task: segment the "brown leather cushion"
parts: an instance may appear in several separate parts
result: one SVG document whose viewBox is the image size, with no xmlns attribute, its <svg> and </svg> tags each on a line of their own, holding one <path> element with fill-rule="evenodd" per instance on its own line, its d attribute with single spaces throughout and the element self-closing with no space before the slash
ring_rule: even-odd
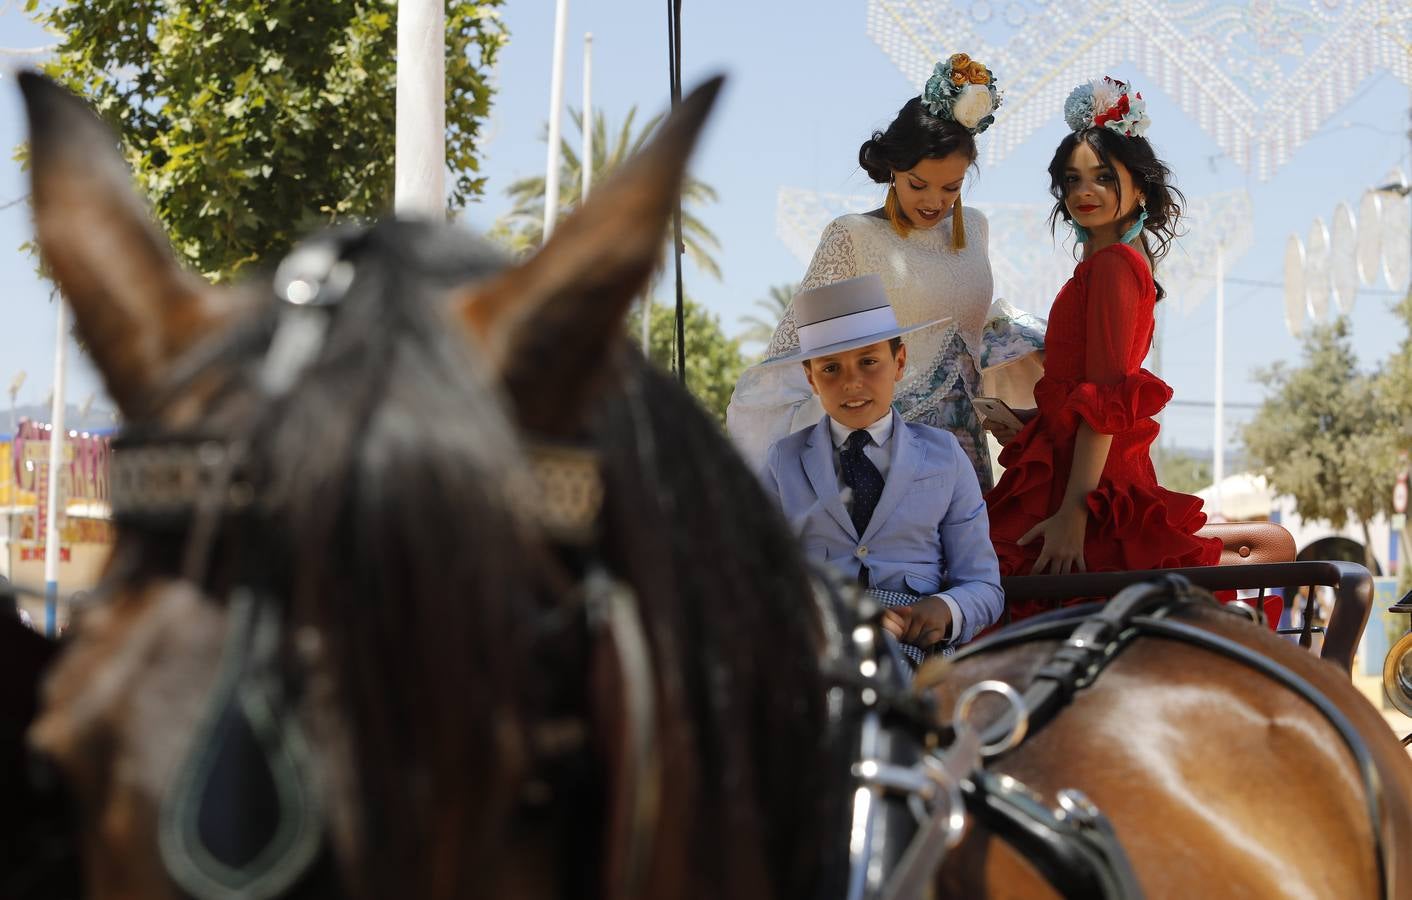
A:
<svg viewBox="0 0 1412 900">
<path fill-rule="evenodd" d="M 1296 547 L 1291 534 L 1278 524 L 1269 522 L 1234 522 L 1230 523 L 1209 523 L 1198 532 L 1198 536 L 1205 538 L 1218 537 L 1224 542 L 1220 565 L 1293 562 L 1296 558 Z"/>
</svg>

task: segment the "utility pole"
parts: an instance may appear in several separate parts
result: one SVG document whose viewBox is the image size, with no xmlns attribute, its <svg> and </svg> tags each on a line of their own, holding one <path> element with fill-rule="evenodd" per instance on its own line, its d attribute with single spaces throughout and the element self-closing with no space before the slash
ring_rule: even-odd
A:
<svg viewBox="0 0 1412 900">
<path fill-rule="evenodd" d="M 1225 277 L 1223 251 L 1218 244 L 1216 252 L 1215 360 L 1214 421 L 1212 475 L 1213 482 L 1212 505 L 1214 514 L 1224 518 L 1222 504 L 1222 482 L 1224 478 L 1224 445 L 1225 441 L 1224 420 L 1224 386 L 1225 300 L 1224 289 Z"/>
<path fill-rule="evenodd" d="M 61 553 L 59 526 L 59 518 L 64 509 L 60 504 L 61 470 L 64 459 L 65 435 L 65 360 L 68 335 L 66 300 L 61 297 L 54 304 L 56 311 L 56 340 L 54 354 L 54 388 L 51 394 L 51 415 L 47 480 L 45 546 L 45 634 L 52 638 L 58 635 L 57 611 L 59 557 Z"/>
<path fill-rule="evenodd" d="M 594 138 L 591 85 L 592 75 L 592 48 L 593 38 L 591 33 L 586 33 L 584 39 L 583 92 L 583 101 L 581 117 L 582 127 L 582 148 L 581 157 L 582 181 L 580 205 L 587 201 L 592 183 L 593 168 Z"/>
<path fill-rule="evenodd" d="M 560 183 L 560 126 L 562 113 L 563 72 L 568 0 L 557 0 L 551 74 L 551 85 L 548 127 L 548 143 L 546 168 L 543 231 L 542 242 L 547 243 L 553 232 L 557 220 Z"/>
</svg>

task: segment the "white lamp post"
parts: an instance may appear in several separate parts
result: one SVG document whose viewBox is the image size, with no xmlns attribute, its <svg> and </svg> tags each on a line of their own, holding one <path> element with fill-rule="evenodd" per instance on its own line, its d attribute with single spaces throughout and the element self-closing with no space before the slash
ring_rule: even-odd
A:
<svg viewBox="0 0 1412 900">
<path fill-rule="evenodd" d="M 394 201 L 396 214 L 440 218 L 445 217 L 445 13 L 443 0 L 398 0 Z"/>
</svg>

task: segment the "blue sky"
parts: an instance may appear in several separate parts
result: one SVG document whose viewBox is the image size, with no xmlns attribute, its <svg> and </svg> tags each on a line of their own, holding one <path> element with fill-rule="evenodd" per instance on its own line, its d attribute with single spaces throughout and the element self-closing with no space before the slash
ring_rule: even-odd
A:
<svg viewBox="0 0 1412 900">
<path fill-rule="evenodd" d="M 685 0 L 683 15 L 683 71 L 687 86 L 722 71 L 730 81 L 695 163 L 695 175 L 718 189 L 721 201 L 697 212 L 721 239 L 721 282 L 687 268 L 688 292 L 720 316 L 728 331 L 773 284 L 797 280 L 804 269 L 776 235 L 775 198 L 781 185 L 849 194 L 876 190 L 856 166 L 857 146 L 917 90 L 866 33 L 867 0 Z M 1108 73 L 1129 78 L 1145 94 L 1154 123 L 1149 136 L 1176 173 L 1178 184 L 1191 196 L 1246 187 L 1254 200 L 1255 246 L 1230 268 L 1227 292 L 1226 401 L 1252 404 L 1262 397 L 1250 370 L 1298 355 L 1298 344 L 1284 328 L 1282 291 L 1234 281 L 1280 282 L 1288 234 L 1305 235 L 1316 215 L 1328 220 L 1339 201 L 1356 207 L 1361 193 L 1407 157 L 1408 89 L 1390 74 L 1378 73 L 1271 180 L 1262 182 L 1238 167 L 1136 67 L 1115 58 Z M 488 194 L 464 216 L 469 227 L 487 229 L 508 207 L 503 188 L 519 176 L 543 174 L 554 0 L 509 0 L 503 14 L 511 35 L 495 77 L 498 93 L 484 151 Z M 634 104 L 649 113 L 667 106 L 666 4 L 656 0 L 570 0 L 565 95 L 568 104 L 581 104 L 582 35 L 594 33 L 594 102 L 614 123 Z M 7 324 L 0 331 L 0 385 L 22 368 L 30 373 L 19 402 L 41 401 L 51 386 L 53 309 L 30 259 L 17 248 L 28 236 L 27 210 L 22 204 L 0 211 L 0 267 Z M 1180 400 L 1210 401 L 1213 390 L 1214 302 L 1208 297 L 1188 315 L 1169 308 L 1163 334 L 1162 372 Z M 971 202 L 1040 203 L 1046 196 L 1045 164 L 1065 130 L 1057 108 L 1052 121 L 997 165 L 983 165 L 966 189 Z M 1389 295 L 1364 291 L 1353 313 L 1353 334 L 1362 362 L 1370 365 L 1393 349 L 1403 332 L 1387 310 Z M 1212 426 L 1209 409 L 1174 406 L 1165 416 L 1163 441 L 1189 447 L 1210 447 Z M 49 41 L 10 4 L 0 16 L 0 45 L 19 48 Z M 0 85 L 0 145 L 12 147 L 24 138 L 22 116 L 12 84 Z M 98 385 L 90 369 L 71 354 L 69 398 L 78 403 Z M 8 157 L 0 167 L 0 204 L 24 194 L 22 172 Z M 1249 411 L 1232 408 L 1228 433 Z M 1074 84 L 1104 72 L 1074 72 Z"/>
</svg>

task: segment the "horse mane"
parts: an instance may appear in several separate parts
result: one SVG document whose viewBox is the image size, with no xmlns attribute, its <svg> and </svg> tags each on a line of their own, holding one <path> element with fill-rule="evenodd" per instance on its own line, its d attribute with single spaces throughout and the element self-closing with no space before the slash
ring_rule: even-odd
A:
<svg viewBox="0 0 1412 900">
<path fill-rule="evenodd" d="M 272 513 L 222 545 L 221 580 L 262 583 L 270 595 L 289 597 L 287 615 L 296 629 L 309 624 L 318 632 L 347 730 L 354 797 L 346 798 L 366 883 L 350 886 L 366 896 L 458 897 L 475 894 L 475 873 L 491 870 L 509 838 L 503 826 L 515 806 L 523 751 L 517 740 L 536 711 L 525 686 L 534 675 L 535 572 L 545 569 L 543 554 L 513 493 L 526 477 L 520 447 L 498 391 L 445 311 L 446 292 L 501 265 L 498 254 L 443 227 L 396 221 L 378 224 L 353 237 L 343 251 L 357 275 L 331 319 L 323 348 L 294 390 L 261 408 L 248 428 L 252 468 L 266 482 Z M 263 359 L 265 342 L 249 340 L 250 331 L 270 333 L 278 315 L 272 308 L 228 346 L 226 364 L 251 376 Z"/>
<path fill-rule="evenodd" d="M 818 874 L 829 825 L 835 825 L 837 773 L 827 771 L 825 692 L 819 665 L 822 630 L 802 556 L 782 516 L 716 423 L 679 384 L 628 350 L 622 388 L 609 394 L 594 422 L 594 443 L 604 455 L 606 473 L 605 550 L 610 566 L 634 584 L 652 640 L 660 684 L 691 729 L 702 791 L 692 799 L 697 832 L 695 870 L 701 896 L 744 896 L 724 861 L 759 857 L 771 875 L 771 896 L 807 897 Z"/>
</svg>

